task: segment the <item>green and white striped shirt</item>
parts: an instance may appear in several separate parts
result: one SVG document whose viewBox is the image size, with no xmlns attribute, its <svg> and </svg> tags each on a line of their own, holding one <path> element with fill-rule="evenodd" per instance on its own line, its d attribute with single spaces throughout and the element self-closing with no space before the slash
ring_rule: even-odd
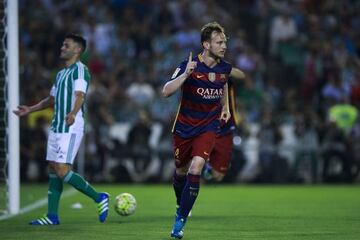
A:
<svg viewBox="0 0 360 240">
<path fill-rule="evenodd" d="M 64 133 L 84 131 L 85 120 L 84 117 L 84 104 L 76 115 L 74 123 L 70 127 L 66 125 L 65 116 L 72 110 L 74 106 L 75 100 L 75 91 L 80 91 L 86 94 L 89 86 L 90 80 L 90 74 L 88 69 L 86 65 L 79 61 L 77 62 L 66 68 L 65 68 L 58 72 L 55 82 L 49 94 L 54 97 L 55 101 L 54 108 L 54 113 L 51 125 L 51 130 L 57 133 Z"/>
</svg>

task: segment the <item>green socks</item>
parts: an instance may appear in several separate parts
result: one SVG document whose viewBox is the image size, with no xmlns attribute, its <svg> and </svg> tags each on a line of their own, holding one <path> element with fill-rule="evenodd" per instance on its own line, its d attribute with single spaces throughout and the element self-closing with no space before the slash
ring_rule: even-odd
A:
<svg viewBox="0 0 360 240">
<path fill-rule="evenodd" d="M 49 179 L 48 198 L 48 214 L 51 215 L 58 215 L 58 209 L 60 197 L 63 190 L 63 181 L 62 179 L 57 177 L 56 174 L 52 173 L 49 173 Z"/>
<path fill-rule="evenodd" d="M 49 173 L 49 177 L 48 200 L 48 215 L 58 215 L 59 200 L 63 190 L 63 181 L 68 183 L 78 190 L 91 198 L 95 201 L 99 198 L 98 192 L 86 181 L 79 175 L 70 170 L 65 176 L 64 179 L 59 178 L 55 173 Z"/>
<path fill-rule="evenodd" d="M 86 181 L 78 174 L 72 171 L 70 171 L 65 175 L 63 180 L 71 185 L 78 190 L 91 198 L 96 202 L 99 197 L 99 193 Z"/>
</svg>

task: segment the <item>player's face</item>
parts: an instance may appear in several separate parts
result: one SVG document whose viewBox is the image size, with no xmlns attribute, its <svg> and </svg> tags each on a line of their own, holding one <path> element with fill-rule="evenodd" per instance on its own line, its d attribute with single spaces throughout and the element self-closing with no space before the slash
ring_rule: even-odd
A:
<svg viewBox="0 0 360 240">
<path fill-rule="evenodd" d="M 210 43 L 210 47 L 209 50 L 212 55 L 217 58 L 224 58 L 227 47 L 226 42 L 226 37 L 224 33 L 214 32 L 213 31 Z"/>
<path fill-rule="evenodd" d="M 61 48 L 60 58 L 66 60 L 70 59 L 75 56 L 75 55 L 79 53 L 80 50 L 76 42 L 75 42 L 71 39 L 65 39 Z"/>
</svg>

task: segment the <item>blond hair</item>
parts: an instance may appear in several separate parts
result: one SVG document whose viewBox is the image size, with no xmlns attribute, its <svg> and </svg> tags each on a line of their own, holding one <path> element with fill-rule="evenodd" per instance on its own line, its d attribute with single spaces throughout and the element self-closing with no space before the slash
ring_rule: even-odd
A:
<svg viewBox="0 0 360 240">
<path fill-rule="evenodd" d="M 201 43 L 211 40 L 212 33 L 215 32 L 221 33 L 225 34 L 225 30 L 224 29 L 220 24 L 215 21 L 205 24 L 201 29 Z"/>
</svg>

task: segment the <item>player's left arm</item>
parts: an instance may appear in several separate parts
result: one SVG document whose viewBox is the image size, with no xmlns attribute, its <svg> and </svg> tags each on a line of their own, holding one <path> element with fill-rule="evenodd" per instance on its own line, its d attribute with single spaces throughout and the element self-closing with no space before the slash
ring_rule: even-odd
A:
<svg viewBox="0 0 360 240">
<path fill-rule="evenodd" d="M 233 66 L 230 73 L 230 77 L 233 78 L 241 80 L 245 80 L 245 73 L 239 69 L 234 67 Z"/>
<path fill-rule="evenodd" d="M 246 76 L 244 72 L 237 68 L 233 67 L 230 73 L 229 77 L 236 81 L 241 81 L 249 88 L 253 87 L 252 86 L 252 83 L 250 78 L 247 76 Z"/>
<path fill-rule="evenodd" d="M 75 120 L 76 115 L 82 106 L 85 100 L 85 93 L 81 91 L 75 91 L 75 101 L 73 109 L 67 114 L 65 118 L 66 122 L 67 125 L 69 126 L 73 124 Z"/>
<path fill-rule="evenodd" d="M 65 120 L 67 125 L 70 126 L 75 122 L 75 119 L 77 114 L 81 108 L 85 101 L 85 97 L 88 90 L 89 85 L 91 77 L 87 67 L 81 66 L 80 65 L 74 75 L 75 80 L 74 81 L 74 91 L 75 99 L 72 110 L 66 115 Z"/>
<path fill-rule="evenodd" d="M 226 122 L 230 119 L 231 115 L 230 111 L 229 102 L 228 84 L 226 83 L 224 86 L 224 93 L 222 99 L 222 109 L 221 113 L 220 120 L 224 120 Z"/>
</svg>

